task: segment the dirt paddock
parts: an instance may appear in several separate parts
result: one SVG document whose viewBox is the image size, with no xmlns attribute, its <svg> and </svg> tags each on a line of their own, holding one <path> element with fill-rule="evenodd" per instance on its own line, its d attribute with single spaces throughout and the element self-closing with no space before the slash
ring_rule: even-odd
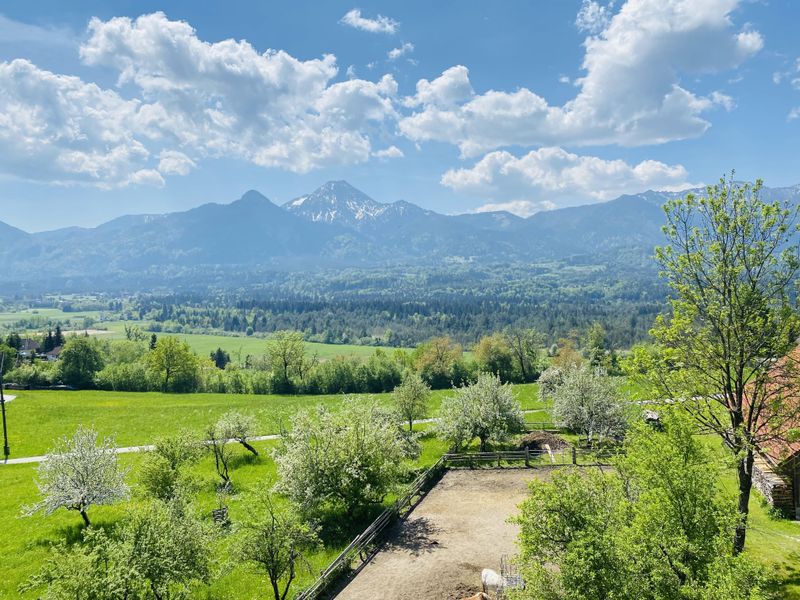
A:
<svg viewBox="0 0 800 600">
<path fill-rule="evenodd" d="M 377 553 L 335 598 L 339 600 L 456 600 L 480 591 L 480 572 L 485 567 L 500 572 L 500 557 L 504 554 L 511 556 L 516 553 L 517 527 L 506 522 L 507 518 L 517 512 L 517 505 L 526 497 L 527 483 L 534 478 L 548 478 L 550 471 L 545 469 L 506 469 L 502 470 L 450 470 L 404 521 L 395 526 Z"/>
</svg>

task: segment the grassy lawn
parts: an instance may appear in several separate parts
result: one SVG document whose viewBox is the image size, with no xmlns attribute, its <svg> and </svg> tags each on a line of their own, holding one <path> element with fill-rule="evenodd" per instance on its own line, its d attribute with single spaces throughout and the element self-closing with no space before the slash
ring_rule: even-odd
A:
<svg viewBox="0 0 800 600">
<path fill-rule="evenodd" d="M 185 428 L 200 435 L 204 428 L 228 410 L 237 410 L 253 414 L 258 419 L 260 435 L 277 433 L 279 420 L 286 418 L 300 409 L 322 404 L 335 407 L 342 402 L 343 395 L 288 396 L 270 395 L 181 394 L 113 392 L 104 391 L 15 391 L 17 398 L 7 405 L 9 441 L 13 457 L 37 455 L 47 452 L 56 438 L 73 433 L 79 425 L 92 426 L 102 435 L 115 435 L 118 446 L 146 445 L 161 435 Z M 523 408 L 539 408 L 536 384 L 514 386 Z M 439 390 L 432 393 L 429 410 L 431 417 L 438 412 L 442 397 L 451 394 L 452 390 Z M 388 404 L 392 398 L 390 394 L 374 395 L 380 402 Z"/>
<path fill-rule="evenodd" d="M 0 537 L 0 544 L 4 549 L 4 556 L 0 564 L 0 598 L 17 598 L 17 587 L 35 573 L 48 555 L 50 545 L 66 539 L 69 543 L 80 539 L 81 521 L 77 513 L 61 510 L 50 516 L 38 514 L 32 517 L 21 517 L 21 507 L 36 500 L 35 465 L 10 465 L 0 469 L 0 517 L 4 524 Z M 245 514 L 247 497 L 263 483 L 274 481 L 277 472 L 269 454 L 275 442 L 254 443 L 262 456 L 256 457 L 237 447 L 231 473 L 236 492 L 227 501 L 232 522 L 239 522 Z M 230 559 L 230 536 L 224 536 L 215 544 L 216 578 L 211 586 L 197 591 L 196 597 L 210 599 L 263 597 L 264 581 L 259 574 L 232 563 Z M 324 569 L 367 523 L 354 523 L 328 532 L 324 537 L 326 548 L 310 557 L 312 572 L 302 571 L 292 590 L 297 591 L 313 582 L 316 573 Z M 141 493 L 137 488 L 137 469 L 142 460 L 142 455 L 122 455 L 121 463 L 132 469 L 127 478 L 133 493 L 129 502 L 110 507 L 93 507 L 89 510 L 94 526 L 110 526 L 123 516 L 127 508 L 142 501 Z M 207 456 L 193 470 L 200 487 L 195 507 L 204 515 L 209 515 L 210 510 L 217 507 L 216 484 L 218 480 L 211 457 Z M 428 437 L 423 440 L 423 453 L 416 463 L 418 467 L 430 466 L 445 450 L 444 444 L 435 438 Z M 37 594 L 30 592 L 22 597 L 34 598 Z M 388 497 L 384 504 L 388 505 L 394 498 Z"/>
</svg>

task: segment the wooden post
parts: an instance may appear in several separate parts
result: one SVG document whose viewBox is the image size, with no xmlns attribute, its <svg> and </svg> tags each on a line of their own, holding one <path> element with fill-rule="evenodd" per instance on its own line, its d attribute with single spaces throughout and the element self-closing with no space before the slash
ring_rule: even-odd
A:
<svg viewBox="0 0 800 600">
<path fill-rule="evenodd" d="M 530 467 L 530 451 L 529 447 L 525 447 L 525 465 L 526 467 Z"/>
<path fill-rule="evenodd" d="M 573 445 L 572 450 L 572 464 L 575 465 L 577 464 L 577 454 L 576 449 Z"/>
</svg>

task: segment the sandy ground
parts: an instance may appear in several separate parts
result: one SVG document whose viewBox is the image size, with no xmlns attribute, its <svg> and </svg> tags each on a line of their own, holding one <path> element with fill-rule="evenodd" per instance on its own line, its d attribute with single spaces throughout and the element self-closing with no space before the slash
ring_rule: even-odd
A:
<svg viewBox="0 0 800 600">
<path fill-rule="evenodd" d="M 405 520 L 397 525 L 379 551 L 337 596 L 337 600 L 456 600 L 480 591 L 480 572 L 485 567 L 500 572 L 500 555 L 513 556 L 517 551 L 515 543 L 518 528 L 506 522 L 508 517 L 517 513 L 517 506 L 526 496 L 527 482 L 536 477 L 547 478 L 550 471 L 542 469 L 507 469 L 503 470 L 450 470 Z"/>
</svg>

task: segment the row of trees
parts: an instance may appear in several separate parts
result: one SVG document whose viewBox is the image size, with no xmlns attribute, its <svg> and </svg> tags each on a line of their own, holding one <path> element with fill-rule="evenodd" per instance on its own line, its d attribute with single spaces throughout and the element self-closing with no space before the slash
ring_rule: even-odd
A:
<svg viewBox="0 0 800 600">
<path fill-rule="evenodd" d="M 577 335 L 545 352 L 543 336 L 533 329 L 512 329 L 482 337 L 469 358 L 460 346 L 446 337 L 435 338 L 411 351 L 397 350 L 390 352 L 379 349 L 366 360 L 352 356 L 341 356 L 323 361 L 308 353 L 303 337 L 299 332 L 281 331 L 274 334 L 265 342 L 265 354 L 258 357 L 248 356 L 244 365 L 234 364 L 227 352 L 219 348 L 207 358 L 196 355 L 186 343 L 172 336 L 148 336 L 133 328 L 128 330 L 128 340 L 110 341 L 82 336 L 68 338 L 58 363 L 37 362 L 21 364 L 9 372 L 6 380 L 24 385 L 43 386 L 61 383 L 78 388 L 97 388 L 119 391 L 208 392 L 233 393 L 297 393 L 316 394 L 389 392 L 398 385 L 406 371 L 417 372 L 430 388 L 439 389 L 475 382 L 480 373 L 496 374 L 503 382 L 522 383 L 536 381 L 548 361 L 565 367 L 585 362 L 595 366 L 608 366 L 615 355 L 608 347 L 602 327 L 595 323 L 586 338 L 584 352 L 577 351 Z"/>
</svg>

